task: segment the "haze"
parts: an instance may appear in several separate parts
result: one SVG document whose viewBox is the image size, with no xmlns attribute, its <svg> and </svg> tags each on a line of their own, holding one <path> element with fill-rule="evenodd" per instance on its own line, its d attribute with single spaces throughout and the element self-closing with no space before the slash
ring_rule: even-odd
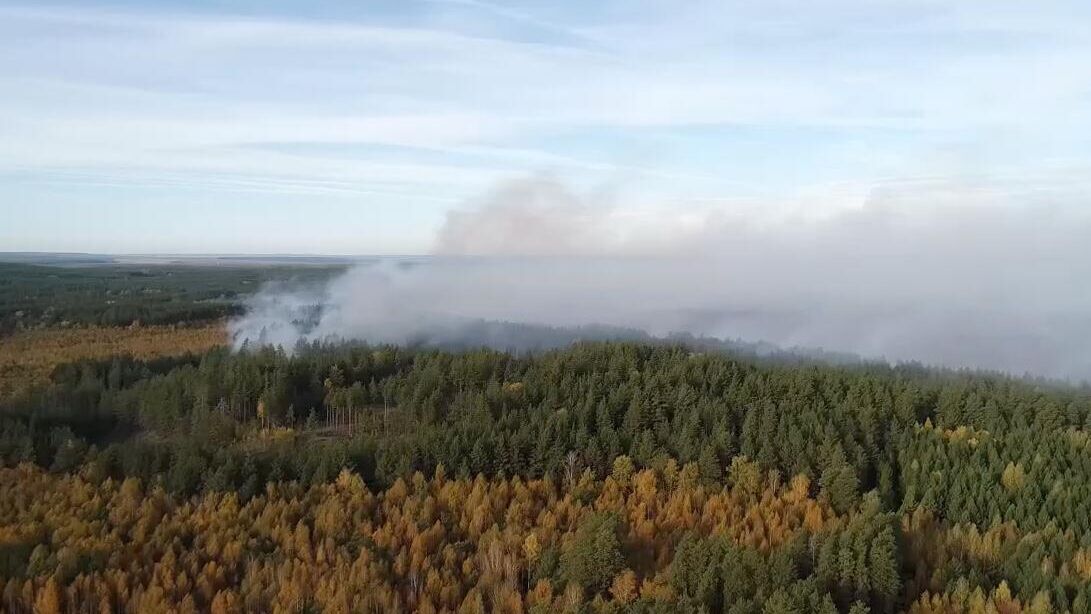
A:
<svg viewBox="0 0 1091 614">
<path fill-rule="evenodd" d="M 299 339 L 354 338 L 396 343 L 463 339 L 479 320 L 571 327 L 593 324 L 639 329 L 660 336 L 678 332 L 772 342 L 781 346 L 846 351 L 866 357 L 1026 373 L 1079 380 L 1091 377 L 1091 292 L 1084 281 L 1091 272 L 1085 241 L 1091 234 L 1091 216 L 1082 211 L 1047 205 L 1001 209 L 966 205 L 899 207 L 897 201 L 876 200 L 863 209 L 820 220 L 758 225 L 743 217 L 708 216 L 700 222 L 630 217 L 622 208 L 582 198 L 550 178 L 538 177 L 513 182 L 472 207 L 451 213 L 435 244 L 437 257 L 414 266 L 360 265 L 321 289 L 271 287 L 253 299 L 249 315 L 233 324 L 235 339 L 278 344 L 290 350 Z M 325 312 L 314 328 L 299 326 L 302 308 L 321 304 Z M 501 336 L 478 340 L 504 349 L 509 340 Z"/>
<path fill-rule="evenodd" d="M 569 326 L 595 323 L 639 328 L 656 335 L 677 331 L 855 352 L 861 355 L 1073 378 L 1091 378 L 1091 309 L 1088 202 L 1091 178 L 1091 10 L 1085 2 L 883 2 L 501 3 L 458 0 L 350 3 L 154 3 L 136 0 L 114 3 L 0 3 L 0 250 L 37 252 L 434 255 L 419 268 L 358 267 L 325 288 L 270 288 L 254 299 L 250 318 L 233 324 L 242 338 L 273 329 L 286 345 L 302 334 L 283 307 L 323 303 L 326 314 L 310 335 L 399 341 L 438 326 L 451 330 L 477 319 Z"/>
</svg>

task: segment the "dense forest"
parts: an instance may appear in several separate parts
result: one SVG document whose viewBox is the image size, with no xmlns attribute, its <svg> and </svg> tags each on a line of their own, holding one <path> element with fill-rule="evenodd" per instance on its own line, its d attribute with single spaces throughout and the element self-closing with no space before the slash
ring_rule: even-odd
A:
<svg viewBox="0 0 1091 614">
<path fill-rule="evenodd" d="M 120 355 L 146 359 L 189 352 L 202 352 L 228 343 L 228 334 L 220 323 L 212 323 L 201 325 L 193 323 L 182 326 L 171 325 L 112 327 L 85 326 L 73 328 L 54 327 L 28 330 L 0 337 L 0 401 L 47 384 L 56 365 L 84 359 L 104 359 Z"/>
<path fill-rule="evenodd" d="M 1091 389 L 915 366 L 828 365 L 738 355 L 673 343 L 598 342 L 529 354 L 346 344 L 212 351 L 173 357 L 88 359 L 58 366 L 46 385 L 5 403 L 0 433 L 0 604 L 6 611 L 257 612 L 451 611 L 938 612 L 1088 612 L 1091 577 Z"/>
</svg>

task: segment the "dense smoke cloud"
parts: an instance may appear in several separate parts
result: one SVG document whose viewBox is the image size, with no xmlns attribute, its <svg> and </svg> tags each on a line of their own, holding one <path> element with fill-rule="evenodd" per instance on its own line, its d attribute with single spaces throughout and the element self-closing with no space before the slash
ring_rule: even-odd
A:
<svg viewBox="0 0 1091 614">
<path fill-rule="evenodd" d="M 291 346 L 300 338 L 355 338 L 387 342 L 446 341 L 481 333 L 480 321 L 499 321 L 564 327 L 597 324 L 638 329 L 657 336 L 677 332 L 855 353 L 862 356 L 1077 379 L 1091 379 L 1091 233 L 1091 216 L 1074 207 L 1040 202 L 1026 204 L 992 203 L 978 191 L 962 205 L 930 197 L 927 190 L 915 186 L 874 196 L 865 206 L 824 217 L 801 217 L 762 222 L 721 213 L 686 219 L 666 211 L 638 213 L 596 198 L 576 195 L 551 178 L 538 177 L 505 185 L 480 202 L 451 214 L 438 236 L 435 256 L 418 262 L 388 261 L 360 264 L 321 288 L 293 292 L 270 286 L 253 298 L 248 315 L 233 324 L 236 338 Z M 306 307 L 323 304 L 321 317 L 306 318 Z M 505 340 L 494 335 L 478 341 L 504 347 Z M 952 187 L 932 188 L 955 200 Z"/>
</svg>

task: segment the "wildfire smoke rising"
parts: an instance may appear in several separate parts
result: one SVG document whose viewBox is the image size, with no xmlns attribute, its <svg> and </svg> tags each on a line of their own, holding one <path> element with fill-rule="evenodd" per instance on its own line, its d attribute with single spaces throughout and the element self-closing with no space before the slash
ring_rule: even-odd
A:
<svg viewBox="0 0 1091 614">
<path fill-rule="evenodd" d="M 1077 207 L 1060 205 L 954 204 L 907 206 L 898 197 L 874 198 L 864 207 L 821 218 L 799 217 L 757 224 L 752 218 L 717 213 L 683 219 L 668 212 L 635 214 L 615 205 L 574 194 L 552 178 L 535 177 L 504 185 L 476 205 L 451 213 L 438 235 L 434 255 L 409 264 L 399 259 L 361 264 L 320 288 L 267 287 L 251 299 L 247 315 L 232 323 L 233 338 L 292 347 L 299 339 L 353 338 L 377 342 L 456 341 L 507 347 L 508 340 L 495 330 L 481 339 L 481 320 L 565 327 L 600 325 L 637 329 L 655 335 L 681 332 L 854 353 L 860 356 L 1091 380 L 1091 257 L 1085 243 L 1091 235 L 1091 218 Z M 321 312 L 304 326 L 301 312 L 321 304 Z"/>
</svg>

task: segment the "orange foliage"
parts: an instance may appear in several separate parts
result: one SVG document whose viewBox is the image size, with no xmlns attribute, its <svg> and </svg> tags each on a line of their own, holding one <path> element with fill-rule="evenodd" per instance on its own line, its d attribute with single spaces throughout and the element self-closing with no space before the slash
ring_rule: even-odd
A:
<svg viewBox="0 0 1091 614">
<path fill-rule="evenodd" d="M 47 382 L 50 374 L 57 365 L 83 359 L 101 359 L 119 355 L 130 355 L 139 359 L 203 352 L 228 343 L 227 332 L 221 323 L 199 327 L 158 326 L 111 328 L 95 327 L 64 329 L 44 329 L 21 332 L 8 337 L 0 337 L 0 399 L 10 397 Z"/>
<path fill-rule="evenodd" d="M 372 493 L 358 476 L 346 470 L 334 482 L 307 488 L 294 483 L 271 483 L 264 494 L 244 503 L 233 493 L 208 492 L 184 501 L 133 479 L 93 484 L 80 475 L 60 476 L 26 465 L 0 471 L 0 538 L 41 549 L 33 558 L 29 589 L 16 582 L 3 587 L 0 606 L 8 609 L 69 603 L 109 604 L 120 611 L 294 612 L 306 607 L 327 611 L 523 611 L 535 604 L 556 610 L 584 598 L 578 586 L 555 587 L 543 580 L 528 586 L 530 568 L 544 550 L 562 548 L 592 514 L 606 510 L 622 518 L 618 538 L 636 555 L 599 598 L 624 604 L 639 597 L 668 601 L 674 598 L 665 576 L 674 549 L 687 531 L 722 536 L 763 550 L 784 542 L 813 522 L 835 527 L 840 521 L 824 501 L 807 497 L 799 480 L 782 489 L 771 479 L 759 493 L 699 485 L 687 478 L 687 468 L 661 474 L 648 470 L 633 473 L 627 483 L 582 477 L 575 493 L 547 480 L 445 479 L 440 471 L 430 480 L 419 474 L 397 482 L 384 492 Z M 87 568 L 88 556 L 100 563 Z"/>
</svg>

